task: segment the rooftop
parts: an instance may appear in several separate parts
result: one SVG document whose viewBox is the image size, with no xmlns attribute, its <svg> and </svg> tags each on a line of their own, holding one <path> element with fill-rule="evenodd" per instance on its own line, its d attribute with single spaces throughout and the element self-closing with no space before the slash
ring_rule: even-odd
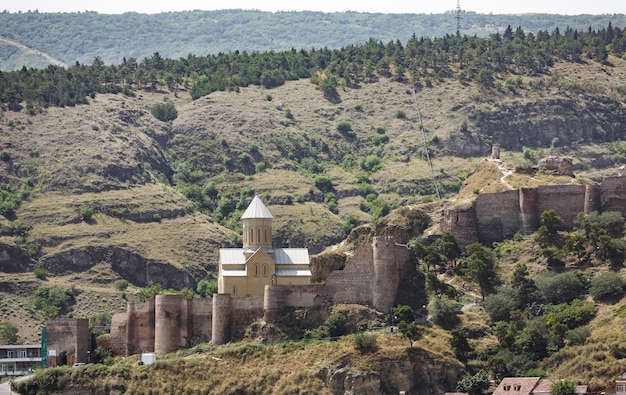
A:
<svg viewBox="0 0 626 395">
<path fill-rule="evenodd" d="M 252 201 L 240 219 L 259 218 L 273 218 L 273 216 L 259 197 L 260 196 L 256 195 L 255 196 Z"/>
</svg>

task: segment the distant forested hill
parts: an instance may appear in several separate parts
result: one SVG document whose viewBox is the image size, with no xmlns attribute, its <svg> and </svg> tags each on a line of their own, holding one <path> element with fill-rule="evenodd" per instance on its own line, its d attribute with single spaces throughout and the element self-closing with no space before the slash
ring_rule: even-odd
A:
<svg viewBox="0 0 626 395">
<path fill-rule="evenodd" d="M 451 11 L 443 14 L 380 14 L 349 12 L 339 13 L 304 12 L 269 12 L 234 10 L 194 11 L 153 14 L 126 13 L 119 15 L 99 14 L 95 12 L 71 13 L 40 13 L 36 11 L 20 13 L 0 13 L 0 35 L 28 47 L 30 51 L 0 41 L 0 70 L 12 70 L 23 67 L 41 67 L 48 63 L 38 55 L 45 54 L 67 64 L 91 64 L 96 56 L 106 64 L 120 64 L 124 57 L 142 59 L 158 52 L 165 58 L 185 57 L 190 54 L 202 55 L 244 51 L 260 51 L 321 48 L 326 47 L 333 49 L 353 44 L 362 44 L 372 37 L 385 43 L 398 39 L 404 43 L 413 36 L 434 38 L 456 33 L 456 13 Z M 540 14 L 514 15 L 484 15 L 464 11 L 461 15 L 461 34 L 483 37 L 496 32 L 503 32 L 507 26 L 521 27 L 528 32 L 543 30 L 551 32 L 557 27 L 563 30 L 567 27 L 580 30 L 605 27 L 611 22 L 615 26 L 626 26 L 626 15 L 587 15 L 571 16 Z"/>
</svg>

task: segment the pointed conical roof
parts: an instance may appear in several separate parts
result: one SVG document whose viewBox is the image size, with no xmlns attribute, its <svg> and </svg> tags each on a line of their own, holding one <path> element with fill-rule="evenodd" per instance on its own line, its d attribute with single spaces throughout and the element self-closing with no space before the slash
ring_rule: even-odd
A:
<svg viewBox="0 0 626 395">
<path fill-rule="evenodd" d="M 240 219 L 257 218 L 274 218 L 270 212 L 259 197 L 260 196 L 256 195 L 255 196 L 252 201 Z"/>
</svg>

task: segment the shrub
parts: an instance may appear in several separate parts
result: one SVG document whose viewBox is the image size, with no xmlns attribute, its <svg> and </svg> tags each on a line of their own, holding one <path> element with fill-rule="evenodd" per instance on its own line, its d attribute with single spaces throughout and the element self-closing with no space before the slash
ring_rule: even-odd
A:
<svg viewBox="0 0 626 395">
<path fill-rule="evenodd" d="M 12 234 L 13 236 L 22 237 L 26 237 L 32 228 L 32 225 L 29 224 L 20 219 L 16 220 L 11 223 L 11 228 Z"/>
<path fill-rule="evenodd" d="M 585 343 L 587 338 L 591 335 L 591 329 L 587 326 L 581 326 L 568 331 L 565 334 L 565 339 L 568 341 L 569 345 L 581 345 Z"/>
<path fill-rule="evenodd" d="M 377 350 L 377 338 L 375 334 L 365 333 L 359 334 L 354 335 L 353 340 L 354 347 L 361 352 L 371 352 Z"/>
<path fill-rule="evenodd" d="M 218 285 L 217 281 L 213 280 L 200 280 L 198 283 L 196 291 L 198 294 L 204 297 L 212 297 L 213 294 L 218 292 Z"/>
<path fill-rule="evenodd" d="M 351 125 L 348 121 L 342 120 L 344 121 L 339 121 L 336 125 L 337 130 L 342 133 L 348 135 L 351 133 L 353 134 Z"/>
<path fill-rule="evenodd" d="M 110 324 L 111 322 L 112 314 L 109 312 L 100 312 L 102 313 L 97 313 L 89 317 L 89 325 L 92 326 L 106 326 Z"/>
<path fill-rule="evenodd" d="M 154 215 L 153 213 L 153 222 L 157 222 L 157 223 L 161 222 L 162 218 L 160 214 L 159 213 L 155 213 Z"/>
<path fill-rule="evenodd" d="M 610 272 L 596 275 L 591 279 L 590 295 L 597 301 L 604 301 L 618 299 L 623 296 L 626 284 L 620 273 Z"/>
<path fill-rule="evenodd" d="M 151 108 L 151 113 L 154 117 L 163 122 L 172 121 L 176 119 L 178 115 L 177 111 L 174 104 L 168 101 L 156 104 Z"/>
<path fill-rule="evenodd" d="M 584 295 L 587 291 L 586 286 L 586 282 L 580 273 L 571 272 L 559 273 L 547 272 L 536 279 L 537 288 L 542 298 L 545 303 L 557 304 L 565 302 L 569 302 Z"/>
<path fill-rule="evenodd" d="M 121 279 L 114 281 L 114 286 L 117 290 L 122 291 L 126 290 L 129 284 L 127 280 Z"/>
<path fill-rule="evenodd" d="M 373 172 L 380 169 L 382 166 L 382 162 L 381 158 L 375 155 L 369 155 L 360 160 L 360 165 L 362 169 L 368 171 Z"/>
<path fill-rule="evenodd" d="M 268 101 L 272 101 L 273 99 L 273 98 L 271 94 L 266 94 L 265 99 Z"/>
<path fill-rule="evenodd" d="M 41 280 L 45 280 L 47 275 L 47 273 L 45 269 L 41 267 L 37 267 L 34 271 L 35 277 Z"/>
<path fill-rule="evenodd" d="M 288 108 L 286 108 L 284 113 L 286 118 L 291 120 L 295 118 L 294 117 L 291 110 Z"/>
<path fill-rule="evenodd" d="M 93 216 L 94 212 L 93 208 L 87 207 L 81 207 L 79 210 L 79 215 L 80 219 L 86 222 L 92 221 L 91 220 Z"/>
<path fill-rule="evenodd" d="M 314 181 L 315 185 L 320 191 L 325 192 L 329 192 L 333 191 L 334 187 L 333 188 L 332 180 L 327 176 L 323 175 L 319 175 L 315 177 Z"/>
<path fill-rule="evenodd" d="M 344 314 L 338 313 L 332 313 L 326 320 L 324 324 L 328 331 L 329 337 L 338 337 L 347 334 L 347 318 Z"/>
<path fill-rule="evenodd" d="M 445 329 L 451 329 L 455 327 L 461 322 L 457 315 L 460 311 L 460 304 L 452 300 L 445 298 L 437 298 L 433 304 L 431 320 L 434 324 L 438 325 Z"/>
<path fill-rule="evenodd" d="M 406 114 L 404 110 L 400 109 L 399 109 L 394 112 L 394 114 L 395 118 L 400 119 L 404 119 L 406 118 Z"/>
</svg>

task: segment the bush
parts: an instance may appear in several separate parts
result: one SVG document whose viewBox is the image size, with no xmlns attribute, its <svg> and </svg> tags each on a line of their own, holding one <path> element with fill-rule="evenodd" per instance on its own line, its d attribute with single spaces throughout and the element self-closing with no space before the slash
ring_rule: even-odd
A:
<svg viewBox="0 0 626 395">
<path fill-rule="evenodd" d="M 324 324 L 328 331 L 328 335 L 331 337 L 338 337 L 347 334 L 347 318 L 344 314 L 338 313 L 332 313 L 326 320 Z"/>
<path fill-rule="evenodd" d="M 47 276 L 47 273 L 45 269 L 41 267 L 37 267 L 34 271 L 35 277 L 41 280 L 45 280 Z"/>
<path fill-rule="evenodd" d="M 376 335 L 367 333 L 359 334 L 354 335 L 353 340 L 354 348 L 362 352 L 371 352 L 377 350 L 377 339 Z"/>
<path fill-rule="evenodd" d="M 586 282 L 580 273 L 574 272 L 556 273 L 548 272 L 537 278 L 536 282 L 537 288 L 541 297 L 545 303 L 556 304 L 572 301 L 585 295 L 587 291 Z"/>
<path fill-rule="evenodd" d="M 404 110 L 398 109 L 400 110 L 396 110 L 394 113 L 395 118 L 400 119 L 404 119 L 406 118 L 406 114 Z"/>
<path fill-rule="evenodd" d="M 92 217 L 93 217 L 94 211 L 92 208 L 88 207 L 81 207 L 79 210 L 79 216 L 82 221 L 87 222 L 91 221 Z"/>
<path fill-rule="evenodd" d="M 178 115 L 177 111 L 174 104 L 168 101 L 156 104 L 151 108 L 151 113 L 154 117 L 163 122 L 172 121 L 176 119 Z"/>
<path fill-rule="evenodd" d="M 452 300 L 445 298 L 437 298 L 433 304 L 431 320 L 434 324 L 438 325 L 445 329 L 451 329 L 460 324 L 460 320 L 457 314 L 460 312 L 460 304 Z"/>
<path fill-rule="evenodd" d="M 345 121 L 339 121 L 336 125 L 337 130 L 342 133 L 348 135 L 354 134 L 352 130 L 351 124 L 347 121 L 343 120 Z"/>
<path fill-rule="evenodd" d="M 197 286 L 196 291 L 200 296 L 207 297 L 212 297 L 213 295 L 214 294 L 218 292 L 218 285 L 217 281 L 213 280 L 200 280 Z"/>
<path fill-rule="evenodd" d="M 121 279 L 114 281 L 114 286 L 117 290 L 122 291 L 126 290 L 129 284 L 127 280 Z"/>
<path fill-rule="evenodd" d="M 332 192 L 334 189 L 332 182 L 332 180 L 327 176 L 323 175 L 319 175 L 315 177 L 314 182 L 316 187 L 321 191 L 326 193 L 327 192 Z"/>
<path fill-rule="evenodd" d="M 623 296 L 626 284 L 624 280 L 620 274 L 615 272 L 609 272 L 601 274 L 595 275 L 591 280 L 590 295 L 597 301 L 606 301 L 619 299 Z"/>
</svg>

